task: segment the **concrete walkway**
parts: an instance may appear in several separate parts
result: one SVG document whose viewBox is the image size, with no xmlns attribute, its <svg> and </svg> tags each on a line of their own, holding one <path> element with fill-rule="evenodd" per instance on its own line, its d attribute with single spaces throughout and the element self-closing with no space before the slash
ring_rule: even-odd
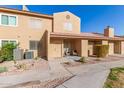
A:
<svg viewBox="0 0 124 93">
<path fill-rule="evenodd" d="M 56 88 L 102 88 L 110 71 L 110 68 L 124 66 L 124 61 L 119 61 L 117 62 L 110 62 L 104 63 L 106 62 L 96 64 L 92 64 L 84 65 L 81 66 L 68 68 L 69 72 L 70 71 L 76 76 L 74 77 L 69 80 L 65 82 L 61 85 Z"/>
<path fill-rule="evenodd" d="M 79 66 L 75 67 L 71 67 L 67 69 L 66 69 L 62 66 L 58 60 L 53 60 L 49 61 L 49 68 L 44 70 L 42 69 L 26 71 L 27 72 L 16 75 L 4 76 L 0 76 L 0 87 L 6 87 L 16 85 L 20 83 L 24 83 L 24 82 L 40 80 L 41 81 L 49 80 L 62 77 L 71 76 L 75 75 L 74 77 L 69 80 L 65 82 L 61 85 L 56 88 L 58 88 L 67 87 L 72 88 L 90 88 L 88 87 L 95 88 L 99 88 L 103 87 L 105 81 L 109 73 L 110 69 L 111 68 L 115 67 L 124 66 L 124 61 L 114 62 L 106 62 L 95 64 L 90 64 L 84 65 L 86 64 Z"/>
</svg>

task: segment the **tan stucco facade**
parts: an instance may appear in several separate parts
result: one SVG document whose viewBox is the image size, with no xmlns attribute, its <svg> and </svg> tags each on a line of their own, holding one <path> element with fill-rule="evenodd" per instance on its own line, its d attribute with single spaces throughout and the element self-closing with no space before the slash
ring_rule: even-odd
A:
<svg viewBox="0 0 124 93">
<path fill-rule="evenodd" d="M 9 9 L 0 9 L 0 14 L 14 15 L 17 16 L 17 26 L 13 27 L 14 26 L 6 26 L 0 25 L 0 40 L 11 40 L 11 39 L 15 40 L 19 43 L 19 47 L 22 49 L 35 52 L 34 53 L 35 57 L 37 56 L 42 57 L 46 57 L 49 61 L 49 59 L 61 57 L 65 56 L 65 49 L 69 48 L 77 51 L 78 55 L 78 56 L 82 56 L 87 57 L 90 55 L 94 55 L 94 45 L 100 42 L 100 44 L 107 45 L 109 45 L 109 55 L 111 55 L 115 53 L 124 54 L 124 42 L 123 40 L 119 38 L 119 41 L 114 42 L 114 29 L 109 27 L 104 30 L 104 36 L 106 36 L 101 38 L 99 37 L 93 37 L 93 40 L 91 35 L 91 38 L 90 35 L 86 37 L 85 35 L 83 36 L 81 36 L 81 19 L 77 16 L 68 11 L 56 13 L 53 14 L 53 16 L 39 14 L 25 11 L 21 11 Z M 39 48 L 36 50 L 30 50 L 29 42 L 30 40 L 39 41 L 40 43 Z M 39 20 L 43 23 L 42 24 L 40 28 L 33 28 L 30 24 L 29 22 L 31 19 Z M 58 35 L 54 37 L 51 36 L 51 33 L 58 33 Z M 69 29 L 65 29 L 66 26 Z M 61 34 L 61 38 L 60 36 Z"/>
<path fill-rule="evenodd" d="M 13 39 L 18 41 L 19 45 L 19 47 L 25 50 L 35 51 L 34 52 L 34 56 L 37 56 L 38 54 L 38 50 L 30 50 L 29 47 L 29 41 L 32 40 L 41 41 L 42 45 L 41 51 L 43 51 L 39 53 L 39 56 L 46 56 L 46 48 L 47 50 L 46 46 L 45 41 L 46 43 L 45 37 L 46 39 L 45 31 L 53 32 L 52 31 L 52 19 L 43 18 L 39 17 L 35 17 L 23 15 L 18 14 L 6 13 L 0 12 L 0 13 L 10 15 L 16 15 L 18 18 L 18 22 L 16 27 L 6 26 L 0 25 L 0 38 L 1 40 L 5 40 L 5 39 L 9 40 Z M 30 25 L 29 27 L 29 23 L 30 19 L 34 19 L 41 20 L 43 24 L 43 26 L 41 26 L 41 28 L 36 29 L 31 27 Z"/>
<path fill-rule="evenodd" d="M 55 13 L 53 15 L 54 19 L 53 20 L 53 24 L 54 32 L 68 33 L 71 33 L 80 34 L 81 29 L 80 31 L 81 25 L 80 27 L 81 21 L 80 23 L 80 18 L 76 16 L 70 12 L 66 11 L 67 12 L 63 12 Z M 64 27 L 65 23 L 71 23 L 72 25 L 72 30 L 70 31 L 66 30 Z"/>
</svg>

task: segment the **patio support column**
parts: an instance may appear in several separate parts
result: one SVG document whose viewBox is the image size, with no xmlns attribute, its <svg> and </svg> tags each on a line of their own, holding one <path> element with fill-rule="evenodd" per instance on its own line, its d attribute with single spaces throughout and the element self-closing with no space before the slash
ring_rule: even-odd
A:
<svg viewBox="0 0 124 93">
<path fill-rule="evenodd" d="M 88 40 L 81 40 L 81 57 L 88 57 Z"/>
<path fill-rule="evenodd" d="M 124 54 L 124 41 L 121 41 L 121 54 Z"/>
<path fill-rule="evenodd" d="M 102 45 L 108 45 L 108 41 L 102 40 Z"/>
<path fill-rule="evenodd" d="M 46 33 L 46 45 L 47 50 L 46 53 L 47 51 L 46 55 L 48 61 L 50 58 L 50 34 L 47 30 Z"/>
<path fill-rule="evenodd" d="M 102 40 L 102 45 L 109 45 L 109 42 L 105 40 Z M 110 54 L 111 48 L 110 50 L 110 46 L 109 49 L 108 54 Z M 112 51 L 114 51 L 113 49 Z"/>
</svg>

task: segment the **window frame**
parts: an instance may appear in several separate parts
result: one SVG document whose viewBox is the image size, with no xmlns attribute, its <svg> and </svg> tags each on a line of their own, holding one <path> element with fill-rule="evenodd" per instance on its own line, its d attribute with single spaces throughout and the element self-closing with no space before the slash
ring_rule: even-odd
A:
<svg viewBox="0 0 124 93">
<path fill-rule="evenodd" d="M 65 22 L 64 25 L 64 30 L 71 31 L 73 31 L 73 24 L 70 22 Z M 70 28 L 71 25 L 71 30 Z"/>
<path fill-rule="evenodd" d="M 43 27 L 43 20 L 35 18 L 29 18 L 28 23 L 29 28 L 34 29 L 42 29 Z M 36 24 L 36 22 L 39 22 L 41 26 L 39 27 L 31 26 L 33 21 L 34 24 Z"/>
<path fill-rule="evenodd" d="M 18 16 L 16 15 L 4 13 L 0 13 L 0 26 L 4 26 L 13 27 L 17 27 L 18 25 Z M 9 16 L 8 17 L 8 25 L 2 24 L 2 21 L 1 23 L 2 19 L 1 20 L 2 16 L 3 15 Z M 9 21 L 10 15 L 12 17 L 16 17 L 16 25 L 11 25 L 10 26 Z"/>
<path fill-rule="evenodd" d="M 2 46 L 2 40 L 9 41 L 9 42 L 12 41 L 16 41 L 17 45 L 18 44 L 18 40 L 14 39 L 0 39 L 0 49 Z"/>
<path fill-rule="evenodd" d="M 39 40 L 29 40 L 29 50 L 38 50 L 40 41 Z M 33 49 L 30 47 L 32 46 L 30 46 L 32 41 L 34 42 L 38 42 L 37 49 Z M 36 46 L 34 47 L 36 48 Z"/>
</svg>

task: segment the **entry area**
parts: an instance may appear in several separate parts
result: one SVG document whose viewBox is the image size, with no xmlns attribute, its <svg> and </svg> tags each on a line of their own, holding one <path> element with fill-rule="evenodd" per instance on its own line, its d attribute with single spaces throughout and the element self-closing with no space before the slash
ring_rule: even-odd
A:
<svg viewBox="0 0 124 93">
<path fill-rule="evenodd" d="M 81 52 L 81 40 L 79 39 L 69 39 L 55 38 L 51 38 L 50 41 L 50 57 L 52 58 L 56 58 L 68 56 L 80 56 Z"/>
<path fill-rule="evenodd" d="M 79 55 L 76 48 L 76 43 L 75 45 L 76 40 L 70 39 L 65 39 L 63 40 L 64 48 L 64 56 L 78 56 Z"/>
</svg>

